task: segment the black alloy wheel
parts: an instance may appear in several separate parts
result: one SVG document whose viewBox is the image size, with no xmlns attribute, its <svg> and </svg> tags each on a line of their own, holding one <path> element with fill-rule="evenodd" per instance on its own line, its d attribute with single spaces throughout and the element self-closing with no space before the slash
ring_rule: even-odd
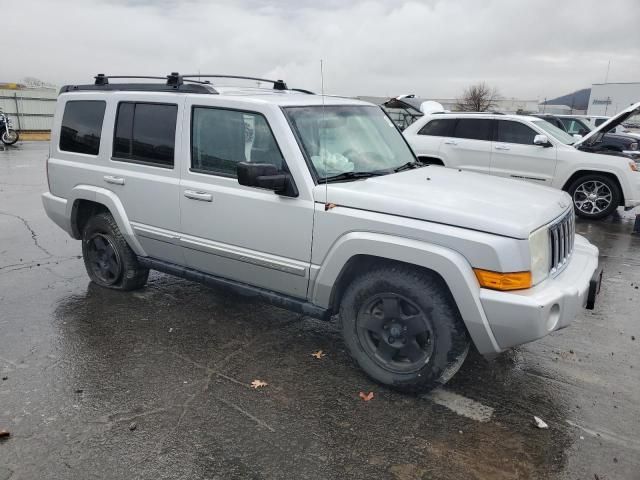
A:
<svg viewBox="0 0 640 480">
<path fill-rule="evenodd" d="M 104 285 L 113 285 L 118 282 L 122 274 L 122 261 L 113 241 L 108 235 L 101 233 L 95 233 L 89 240 L 87 245 L 88 263 L 91 267 L 94 274 Z"/>
<path fill-rule="evenodd" d="M 357 316 L 357 332 L 358 338 L 363 348 L 379 366 L 393 373 L 408 373 L 417 371 L 424 367 L 429 361 L 433 352 L 434 344 L 434 337 L 433 328 L 427 313 L 409 299 L 401 295 L 392 293 L 382 293 L 369 298 L 367 302 L 363 304 Z"/>
</svg>

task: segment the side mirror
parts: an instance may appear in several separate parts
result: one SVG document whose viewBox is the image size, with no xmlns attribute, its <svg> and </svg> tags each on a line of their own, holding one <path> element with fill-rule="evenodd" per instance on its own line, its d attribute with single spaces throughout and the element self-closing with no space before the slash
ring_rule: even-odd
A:
<svg viewBox="0 0 640 480">
<path fill-rule="evenodd" d="M 245 186 L 261 188 L 271 190 L 280 195 L 294 197 L 298 197 L 298 191 L 290 175 L 285 173 L 280 173 L 274 164 L 262 163 L 241 162 L 237 164 L 237 175 L 238 183 Z"/>
<path fill-rule="evenodd" d="M 534 137 L 534 139 L 533 144 L 545 147 L 550 147 L 551 145 L 546 135 L 539 134 Z"/>
</svg>

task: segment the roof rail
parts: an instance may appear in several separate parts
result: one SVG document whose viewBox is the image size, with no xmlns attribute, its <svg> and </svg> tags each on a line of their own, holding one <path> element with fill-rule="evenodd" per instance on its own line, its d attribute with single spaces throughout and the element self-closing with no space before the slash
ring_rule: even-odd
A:
<svg viewBox="0 0 640 480">
<path fill-rule="evenodd" d="M 464 114 L 486 114 L 501 115 L 505 115 L 505 113 L 504 112 L 494 111 L 448 111 L 444 112 L 432 112 L 431 114 Z"/>
<path fill-rule="evenodd" d="M 273 80 L 261 78 L 244 76 L 229 75 L 217 74 L 189 74 L 180 76 L 184 79 L 188 79 L 197 77 L 199 78 L 203 77 L 206 78 L 227 78 L 234 79 L 251 80 L 260 82 L 273 83 L 273 90 L 289 90 L 286 84 L 282 79 L 277 80 Z"/>
<path fill-rule="evenodd" d="M 218 94 L 209 80 L 201 81 L 198 78 L 224 78 L 248 80 L 271 83 L 273 84 L 273 89 L 283 91 L 289 89 L 283 80 L 272 80 L 255 77 L 217 74 L 196 74 L 182 75 L 177 72 L 171 72 L 171 74 L 164 76 L 130 75 L 107 75 L 100 73 L 95 76 L 94 84 L 82 85 L 65 85 L 60 89 L 60 93 L 91 90 L 100 91 L 140 91 Z M 164 80 L 166 83 L 110 83 L 110 79 L 125 79 Z M 312 94 L 312 92 L 300 89 L 291 89 L 300 92 Z"/>
</svg>

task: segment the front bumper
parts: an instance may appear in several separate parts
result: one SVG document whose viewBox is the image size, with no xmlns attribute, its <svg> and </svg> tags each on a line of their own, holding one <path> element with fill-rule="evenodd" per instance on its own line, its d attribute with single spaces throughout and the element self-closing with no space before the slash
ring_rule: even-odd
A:
<svg viewBox="0 0 640 480">
<path fill-rule="evenodd" d="M 501 350 L 538 339 L 554 331 L 568 326 L 577 314 L 591 302 L 595 301 L 595 296 L 599 290 L 598 263 L 598 249 L 581 236 L 576 235 L 574 251 L 567 267 L 556 277 L 547 279 L 531 289 L 509 292 L 504 292 L 485 289 L 480 289 L 480 300 L 490 327 Z"/>
</svg>

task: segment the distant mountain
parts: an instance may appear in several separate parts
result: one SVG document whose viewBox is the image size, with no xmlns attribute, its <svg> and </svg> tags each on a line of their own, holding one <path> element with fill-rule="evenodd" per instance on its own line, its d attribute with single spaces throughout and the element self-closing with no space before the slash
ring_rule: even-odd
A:
<svg viewBox="0 0 640 480">
<path fill-rule="evenodd" d="M 591 89 L 587 87 L 586 89 L 582 89 L 569 94 L 558 97 L 554 99 L 547 100 L 547 101 L 541 103 L 548 105 L 565 105 L 573 108 L 579 110 L 587 110 Z"/>
</svg>

